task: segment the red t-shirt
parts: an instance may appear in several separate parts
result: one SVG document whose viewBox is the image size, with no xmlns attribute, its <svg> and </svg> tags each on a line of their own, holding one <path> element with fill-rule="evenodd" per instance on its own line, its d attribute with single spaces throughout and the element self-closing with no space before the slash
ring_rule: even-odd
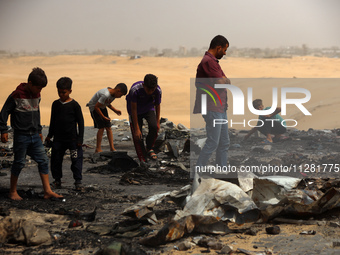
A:
<svg viewBox="0 0 340 255">
<path fill-rule="evenodd" d="M 219 64 L 219 60 L 214 57 L 210 52 L 206 52 L 200 63 L 197 68 L 196 79 L 195 85 L 197 89 L 196 90 L 196 97 L 194 109 L 193 113 L 201 113 L 201 95 L 208 93 L 205 91 L 209 91 L 211 95 L 207 95 L 207 110 L 215 112 L 225 112 L 227 108 L 227 89 L 215 89 L 214 86 L 216 80 L 220 78 L 225 77 L 225 75 Z"/>
</svg>

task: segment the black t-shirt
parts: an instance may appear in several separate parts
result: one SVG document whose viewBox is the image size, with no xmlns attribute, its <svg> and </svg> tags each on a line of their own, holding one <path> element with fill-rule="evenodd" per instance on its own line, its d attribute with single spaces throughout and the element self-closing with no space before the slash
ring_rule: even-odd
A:
<svg viewBox="0 0 340 255">
<path fill-rule="evenodd" d="M 48 137 L 53 138 L 57 141 L 76 141 L 81 144 L 83 143 L 84 129 L 84 121 L 81 108 L 79 104 L 73 99 L 71 101 L 64 103 L 59 100 L 55 100 L 52 105 L 51 118 L 49 130 Z"/>
</svg>

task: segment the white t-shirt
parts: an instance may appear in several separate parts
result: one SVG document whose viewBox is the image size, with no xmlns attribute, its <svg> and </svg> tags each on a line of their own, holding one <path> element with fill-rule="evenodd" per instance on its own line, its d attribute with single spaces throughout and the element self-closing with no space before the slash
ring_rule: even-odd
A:
<svg viewBox="0 0 340 255">
<path fill-rule="evenodd" d="M 90 111 L 93 111 L 96 104 L 98 102 L 103 105 L 105 106 L 101 107 L 103 109 L 107 106 L 111 104 L 111 102 L 116 98 L 112 96 L 111 95 L 107 87 L 96 92 L 87 105 L 89 107 Z"/>
</svg>

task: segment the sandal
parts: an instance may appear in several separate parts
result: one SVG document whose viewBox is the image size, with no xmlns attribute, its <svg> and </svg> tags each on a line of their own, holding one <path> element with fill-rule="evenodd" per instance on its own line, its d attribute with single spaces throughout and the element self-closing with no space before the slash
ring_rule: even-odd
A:
<svg viewBox="0 0 340 255">
<path fill-rule="evenodd" d="M 155 154 L 154 150 L 150 149 L 152 150 L 149 150 L 147 154 L 148 154 L 149 158 L 155 160 L 157 159 L 157 155 Z"/>
<path fill-rule="evenodd" d="M 272 144 L 272 142 L 268 141 L 269 140 L 265 139 L 260 143 L 263 144 Z"/>
</svg>

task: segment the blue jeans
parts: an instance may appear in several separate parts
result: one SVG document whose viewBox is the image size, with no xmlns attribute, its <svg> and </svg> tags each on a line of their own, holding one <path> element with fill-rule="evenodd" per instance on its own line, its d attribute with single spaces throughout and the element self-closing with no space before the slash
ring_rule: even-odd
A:
<svg viewBox="0 0 340 255">
<path fill-rule="evenodd" d="M 206 166 L 213 152 L 216 151 L 216 157 L 215 164 L 221 166 L 227 166 L 227 159 L 228 155 L 227 154 L 230 142 L 228 131 L 228 124 L 216 124 L 214 128 L 213 123 L 214 119 L 223 119 L 227 120 L 227 112 L 221 113 L 208 111 L 206 115 L 202 115 L 206 123 L 206 131 L 207 139 L 203 148 L 200 154 L 196 166 Z"/>
<path fill-rule="evenodd" d="M 40 137 L 38 133 L 32 135 L 14 134 L 13 145 L 14 159 L 13 164 L 11 170 L 11 174 L 15 176 L 19 176 L 20 172 L 24 168 L 26 161 L 26 155 L 29 155 L 32 159 L 38 163 L 38 167 L 39 173 L 44 174 L 48 174 L 49 170 L 49 166 L 48 168 L 49 161 Z"/>
</svg>

